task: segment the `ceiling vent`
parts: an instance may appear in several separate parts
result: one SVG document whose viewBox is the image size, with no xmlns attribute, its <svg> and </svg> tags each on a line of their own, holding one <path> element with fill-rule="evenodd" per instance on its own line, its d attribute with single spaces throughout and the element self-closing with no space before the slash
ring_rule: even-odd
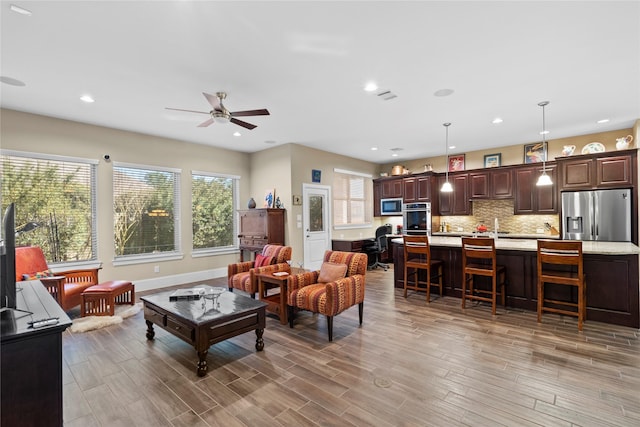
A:
<svg viewBox="0 0 640 427">
<path fill-rule="evenodd" d="M 379 92 L 377 95 L 379 98 L 385 101 L 387 101 L 397 97 L 397 95 L 388 90 L 384 90 L 386 91 Z"/>
</svg>

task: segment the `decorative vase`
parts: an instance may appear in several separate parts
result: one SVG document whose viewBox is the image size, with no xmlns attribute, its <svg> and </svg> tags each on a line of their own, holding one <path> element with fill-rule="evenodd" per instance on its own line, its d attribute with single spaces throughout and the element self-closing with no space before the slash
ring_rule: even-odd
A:
<svg viewBox="0 0 640 427">
<path fill-rule="evenodd" d="M 574 153 L 576 146 L 574 145 L 566 145 L 563 147 L 562 154 L 564 156 L 570 156 Z"/>
<path fill-rule="evenodd" d="M 253 209 L 256 208 L 256 203 L 254 199 L 254 198 L 251 197 L 248 202 L 248 207 L 249 209 Z"/>
</svg>

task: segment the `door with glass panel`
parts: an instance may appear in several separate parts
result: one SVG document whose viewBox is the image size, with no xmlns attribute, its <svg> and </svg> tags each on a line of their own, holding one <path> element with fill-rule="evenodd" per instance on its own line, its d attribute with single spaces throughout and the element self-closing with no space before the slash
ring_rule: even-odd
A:
<svg viewBox="0 0 640 427">
<path fill-rule="evenodd" d="M 310 270 L 318 270 L 322 264 L 324 252 L 331 248 L 330 223 L 330 187 L 326 186 L 309 184 L 303 184 L 303 229 L 304 251 L 304 268 Z"/>
</svg>

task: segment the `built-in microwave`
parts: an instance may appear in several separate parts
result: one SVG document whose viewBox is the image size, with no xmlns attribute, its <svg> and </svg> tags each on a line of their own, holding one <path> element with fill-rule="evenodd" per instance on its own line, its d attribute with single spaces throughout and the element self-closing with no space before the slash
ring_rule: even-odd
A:
<svg viewBox="0 0 640 427">
<path fill-rule="evenodd" d="M 395 215 L 399 216 L 402 215 L 402 210 L 403 198 L 388 198 L 380 200 L 381 206 L 381 210 L 380 208 L 381 215 Z"/>
</svg>

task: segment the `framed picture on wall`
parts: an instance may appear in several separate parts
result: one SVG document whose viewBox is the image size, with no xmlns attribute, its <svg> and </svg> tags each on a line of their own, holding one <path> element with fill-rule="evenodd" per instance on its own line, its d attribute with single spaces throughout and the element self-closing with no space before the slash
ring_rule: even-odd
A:
<svg viewBox="0 0 640 427">
<path fill-rule="evenodd" d="M 462 154 L 461 155 L 449 156 L 448 165 L 448 171 L 450 172 L 457 171 L 461 171 L 465 170 L 465 156 L 466 155 Z"/>
<path fill-rule="evenodd" d="M 320 183 L 321 181 L 321 170 L 317 170 L 313 169 L 312 172 L 312 182 L 315 183 Z"/>
<path fill-rule="evenodd" d="M 484 167 L 486 168 L 497 167 L 501 166 L 501 153 L 497 153 L 499 154 L 493 154 L 485 155 L 484 158 Z"/>
<path fill-rule="evenodd" d="M 544 144 L 544 146 L 542 142 L 529 144 L 524 145 L 524 164 L 537 163 L 546 161 L 546 141 Z"/>
</svg>

